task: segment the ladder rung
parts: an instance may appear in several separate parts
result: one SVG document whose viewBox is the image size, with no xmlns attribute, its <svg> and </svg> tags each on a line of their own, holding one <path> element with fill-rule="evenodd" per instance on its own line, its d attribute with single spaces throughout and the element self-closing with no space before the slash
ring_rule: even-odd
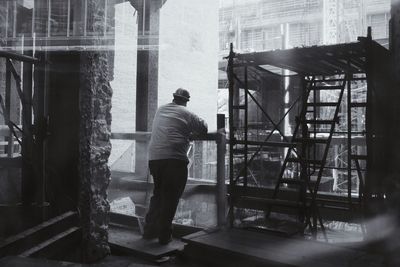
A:
<svg viewBox="0 0 400 267">
<path fill-rule="evenodd" d="M 319 80 L 314 80 L 314 82 L 342 82 L 345 80 L 343 79 L 317 79 Z"/>
<path fill-rule="evenodd" d="M 318 120 L 305 120 L 306 123 L 315 124 L 329 124 L 336 123 L 336 121 L 334 120 L 320 120 L 316 119 Z"/>
<path fill-rule="evenodd" d="M 303 180 L 291 178 L 281 178 L 279 182 L 280 183 L 282 184 L 283 183 L 298 185 L 304 185 L 305 183 L 305 181 Z"/>
<path fill-rule="evenodd" d="M 245 145 L 246 143 L 249 145 L 267 146 L 278 147 L 294 147 L 298 144 L 294 143 L 282 142 L 272 142 L 254 141 L 246 141 L 248 142 L 241 140 L 237 140 L 236 143 L 237 144 Z"/>
<path fill-rule="evenodd" d="M 303 206 L 303 202 L 299 201 L 292 201 L 280 199 L 273 199 L 263 198 L 249 197 L 243 196 L 245 197 L 240 197 L 241 200 L 254 201 L 261 203 L 266 206 L 279 206 L 295 208 L 302 208 Z"/>
<path fill-rule="evenodd" d="M 312 103 L 308 102 L 307 105 L 309 107 L 334 107 L 338 106 L 338 103 L 336 102 L 324 102 Z"/>
<path fill-rule="evenodd" d="M 231 107 L 234 109 L 245 109 L 246 106 L 244 105 L 235 105 Z"/>
<path fill-rule="evenodd" d="M 303 162 L 307 164 L 309 164 L 322 165 L 322 161 L 320 160 L 305 160 L 297 158 L 291 158 L 287 159 L 287 162 L 301 163 Z"/>
<path fill-rule="evenodd" d="M 360 160 L 367 160 L 367 155 L 351 155 L 351 159 Z"/>
<path fill-rule="evenodd" d="M 294 139 L 294 142 L 296 142 L 303 143 L 301 142 L 310 143 L 317 143 L 324 144 L 328 142 L 328 139 L 320 138 L 298 138 Z"/>
<path fill-rule="evenodd" d="M 350 106 L 353 107 L 366 107 L 367 105 L 367 103 L 363 102 L 360 102 L 356 103 L 351 103 Z"/>
<path fill-rule="evenodd" d="M 244 154 L 245 153 L 245 149 L 233 149 L 233 153 L 235 154 L 236 153 Z"/>
<path fill-rule="evenodd" d="M 314 90 L 338 90 L 343 89 L 343 86 L 341 85 L 330 86 L 326 85 L 316 85 L 318 86 L 314 86 L 309 89 Z"/>
</svg>

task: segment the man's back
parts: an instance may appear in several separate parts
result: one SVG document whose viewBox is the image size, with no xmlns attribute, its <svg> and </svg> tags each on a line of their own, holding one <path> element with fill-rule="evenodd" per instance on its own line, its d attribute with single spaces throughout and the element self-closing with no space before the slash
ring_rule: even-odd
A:
<svg viewBox="0 0 400 267">
<path fill-rule="evenodd" d="M 175 103 L 170 103 L 160 107 L 157 111 L 153 122 L 152 133 L 149 150 L 149 160 L 170 159 L 178 159 L 187 161 L 187 152 L 189 145 L 189 137 L 191 133 L 203 134 L 207 132 L 207 126 L 204 121 L 184 107 Z"/>
</svg>

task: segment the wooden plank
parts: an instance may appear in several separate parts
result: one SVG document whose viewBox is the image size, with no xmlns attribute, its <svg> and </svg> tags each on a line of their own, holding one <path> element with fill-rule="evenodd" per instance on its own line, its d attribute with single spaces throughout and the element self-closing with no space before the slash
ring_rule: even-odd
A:
<svg viewBox="0 0 400 267">
<path fill-rule="evenodd" d="M 241 261 L 246 262 L 247 266 L 253 266 L 252 262 L 264 263 L 264 266 L 296 266 L 300 267 L 311 266 L 327 267 L 342 266 L 347 266 L 357 260 L 362 259 L 369 258 L 366 253 L 325 243 L 308 240 L 304 240 L 297 238 L 287 238 L 271 234 L 235 229 L 228 229 L 230 230 L 221 231 L 195 237 L 183 238 L 193 250 L 197 249 L 200 253 L 209 255 L 208 252 L 218 251 L 219 258 L 203 257 L 206 261 L 209 258 L 214 261 L 221 261 L 216 264 L 224 265 L 229 258 L 235 259 L 235 267 Z M 377 262 L 373 260 L 364 266 L 372 266 Z"/>
<path fill-rule="evenodd" d="M 185 243 L 175 239 L 167 245 L 160 245 L 157 239 L 147 240 L 142 238 L 140 233 L 131 229 L 124 228 L 120 227 L 115 227 L 111 226 L 109 229 L 109 242 L 112 249 L 121 251 L 147 259 L 152 260 L 156 260 L 169 255 L 176 253 L 176 251 L 183 249 Z"/>
</svg>

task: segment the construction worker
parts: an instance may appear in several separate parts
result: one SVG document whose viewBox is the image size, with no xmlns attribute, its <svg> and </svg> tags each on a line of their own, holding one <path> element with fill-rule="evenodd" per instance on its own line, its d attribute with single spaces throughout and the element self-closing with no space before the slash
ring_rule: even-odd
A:
<svg viewBox="0 0 400 267">
<path fill-rule="evenodd" d="M 187 156 L 187 152 L 189 147 L 189 139 L 191 134 L 202 135 L 207 133 L 207 124 L 196 115 L 185 108 L 190 98 L 189 92 L 179 87 L 173 95 L 173 102 L 162 106 L 157 111 L 153 122 L 151 138 L 149 148 L 149 168 L 154 181 L 154 185 L 153 196 L 151 197 L 149 210 L 145 218 L 145 224 L 143 238 L 147 239 L 158 238 L 160 244 L 166 244 L 171 241 L 172 223 L 178 203 L 186 184 L 188 173 L 187 165 L 189 161 Z"/>
</svg>

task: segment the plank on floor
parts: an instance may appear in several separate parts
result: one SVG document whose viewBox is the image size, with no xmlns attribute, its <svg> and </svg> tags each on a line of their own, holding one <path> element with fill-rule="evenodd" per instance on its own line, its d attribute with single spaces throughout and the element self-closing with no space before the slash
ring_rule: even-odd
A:
<svg viewBox="0 0 400 267">
<path fill-rule="evenodd" d="M 146 240 L 142 238 L 141 234 L 137 231 L 131 229 L 119 227 L 110 227 L 109 232 L 109 242 L 112 248 L 124 251 L 124 252 L 154 260 L 170 255 L 174 253 L 178 250 L 182 250 L 185 244 L 185 243 L 175 239 L 167 245 L 161 245 L 158 243 L 158 239 Z"/>
</svg>

